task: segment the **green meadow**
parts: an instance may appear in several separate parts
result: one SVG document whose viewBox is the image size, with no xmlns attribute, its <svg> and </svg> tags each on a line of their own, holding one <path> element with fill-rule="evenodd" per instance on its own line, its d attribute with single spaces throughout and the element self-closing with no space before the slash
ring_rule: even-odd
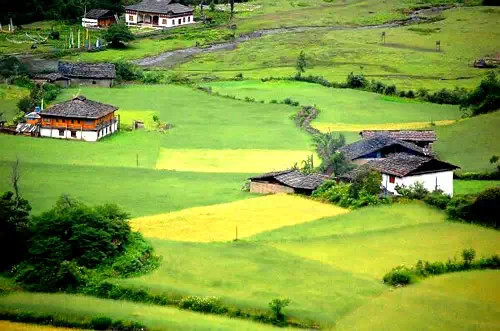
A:
<svg viewBox="0 0 500 331">
<path fill-rule="evenodd" d="M 17 102 L 23 97 L 29 94 L 28 90 L 26 89 L 11 85 L 0 84 L 0 112 L 4 114 L 2 119 L 10 122 L 14 116 L 18 113 Z"/>
<path fill-rule="evenodd" d="M 308 64 L 306 75 L 320 75 L 329 80 L 339 82 L 344 81 L 350 72 L 362 73 L 370 79 L 380 80 L 388 84 L 394 84 L 402 90 L 424 88 L 432 89 L 462 87 L 471 88 L 478 84 L 486 71 L 474 68 L 472 64 L 475 59 L 497 53 L 500 37 L 496 27 L 500 12 L 497 8 L 472 7 L 463 7 L 442 12 L 443 20 L 430 23 L 383 29 L 340 30 L 334 31 L 322 30 L 297 33 L 285 33 L 267 36 L 239 44 L 236 50 L 197 55 L 193 60 L 176 67 L 176 71 L 184 73 L 195 78 L 207 75 L 230 79 L 239 73 L 251 79 L 273 76 L 278 77 L 293 76 L 296 71 L 295 66 L 297 57 L 301 51 L 305 51 Z M 435 40 L 441 40 L 441 52 L 436 51 Z M 381 31 L 387 32 L 385 45 L 381 40 Z M 358 6 L 363 6 L 365 2 L 359 2 Z M 336 12 L 332 11 L 334 15 L 341 17 Z M 384 2 L 383 6 L 391 4 Z"/>
</svg>

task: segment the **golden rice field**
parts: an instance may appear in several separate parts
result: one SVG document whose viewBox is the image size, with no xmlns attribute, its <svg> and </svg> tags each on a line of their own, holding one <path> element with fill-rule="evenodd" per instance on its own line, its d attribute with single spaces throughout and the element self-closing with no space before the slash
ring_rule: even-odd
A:
<svg viewBox="0 0 500 331">
<path fill-rule="evenodd" d="M 426 122 L 417 122 L 395 123 L 362 124 L 337 123 L 315 122 L 311 123 L 313 127 L 323 132 L 335 131 L 352 132 L 358 132 L 364 130 L 393 130 L 416 129 L 421 129 L 428 128 L 433 125 L 440 126 L 450 125 L 457 122 L 457 120 L 440 120 L 442 121 Z"/>
<path fill-rule="evenodd" d="M 300 164 L 300 162 L 312 154 L 310 151 L 302 150 L 278 150 L 256 149 L 229 149 L 225 150 L 207 149 L 173 149 L 161 148 L 156 165 L 156 169 L 167 170 L 202 172 L 231 173 L 253 173 L 266 172 L 286 169 L 290 168 L 296 163 Z"/>
<path fill-rule="evenodd" d="M 325 217 L 343 214 L 349 211 L 343 208 L 292 195 L 278 194 L 211 206 L 191 208 L 175 212 L 133 219 L 130 223 L 133 229 L 141 232 L 146 237 L 179 241 L 202 242 L 227 241 L 235 239 L 236 235 L 236 228 L 238 228 L 238 238 L 245 238 L 266 231 L 319 219 Z"/>
<path fill-rule="evenodd" d="M 58 327 L 42 325 L 30 324 L 22 323 L 18 323 L 7 321 L 0 321 L 0 330 L 11 331 L 76 331 L 80 329 L 68 328 Z"/>
</svg>

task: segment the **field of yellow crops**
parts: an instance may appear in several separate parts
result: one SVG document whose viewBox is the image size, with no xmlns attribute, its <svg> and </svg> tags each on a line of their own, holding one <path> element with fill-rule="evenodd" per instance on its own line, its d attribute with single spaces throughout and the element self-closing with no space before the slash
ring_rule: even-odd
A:
<svg viewBox="0 0 500 331">
<path fill-rule="evenodd" d="M 147 237 L 183 241 L 201 242 L 226 241 L 236 239 L 236 227 L 238 231 L 238 238 L 245 238 L 266 231 L 282 227 L 311 221 L 325 217 L 347 213 L 349 210 L 329 204 L 325 204 L 298 196 L 279 194 L 281 195 L 272 195 L 212 206 L 192 208 L 170 213 L 138 218 L 131 221 L 132 228 L 141 232 Z"/>
<path fill-rule="evenodd" d="M 300 150 L 277 150 L 255 149 L 222 150 L 208 149 L 170 149 L 162 148 L 156 165 L 156 169 L 169 170 L 200 172 L 235 173 L 250 173 L 267 172 L 275 170 L 281 170 L 290 168 L 296 163 L 300 164 L 300 162 L 312 154 L 310 151 Z"/>
<path fill-rule="evenodd" d="M 16 323 L 8 321 L 0 321 L 0 330 L 11 331 L 76 331 L 79 329 L 58 327 L 41 325 L 32 324 L 18 323 Z"/>
<path fill-rule="evenodd" d="M 323 132 L 335 131 L 354 132 L 358 132 L 364 130 L 392 130 L 415 129 L 420 129 L 429 128 L 433 124 L 440 126 L 448 125 L 458 122 L 455 120 L 440 120 L 442 121 L 428 122 L 417 122 L 395 123 L 366 124 L 359 124 L 337 123 L 315 122 L 311 123 L 313 127 Z"/>
</svg>

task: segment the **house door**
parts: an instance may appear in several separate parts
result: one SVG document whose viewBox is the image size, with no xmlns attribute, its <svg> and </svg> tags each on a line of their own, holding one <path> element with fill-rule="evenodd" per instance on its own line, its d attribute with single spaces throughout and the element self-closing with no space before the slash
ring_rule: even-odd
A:
<svg viewBox="0 0 500 331">
<path fill-rule="evenodd" d="M 153 16 L 153 25 L 159 25 L 159 17 L 157 16 Z"/>
</svg>

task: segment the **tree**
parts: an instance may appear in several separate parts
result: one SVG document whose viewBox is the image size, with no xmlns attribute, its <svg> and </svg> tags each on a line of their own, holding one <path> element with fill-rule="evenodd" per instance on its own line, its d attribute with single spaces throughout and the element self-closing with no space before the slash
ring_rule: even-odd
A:
<svg viewBox="0 0 500 331">
<path fill-rule="evenodd" d="M 129 42 L 135 39 L 134 35 L 130 31 L 127 25 L 123 24 L 112 24 L 108 29 L 103 35 L 103 38 L 110 44 L 112 48 L 120 48 L 125 47 L 125 43 Z"/>
<path fill-rule="evenodd" d="M 232 19 L 234 15 L 234 5 L 235 1 L 233 0 L 229 0 L 230 4 L 230 18 Z"/>
<path fill-rule="evenodd" d="M 466 96 L 462 102 L 461 109 L 471 109 L 473 115 L 477 115 L 494 111 L 500 109 L 500 79 L 498 79 L 495 73 L 492 71 L 488 73 L 486 78 L 482 80 L 479 86 L 477 87 Z"/>
<path fill-rule="evenodd" d="M 381 186 L 382 178 L 381 174 L 377 171 L 373 169 L 362 167 L 357 169 L 349 189 L 349 194 L 351 198 L 357 199 L 362 191 L 363 191 L 367 194 L 372 196 L 380 194 L 381 190 Z"/>
<path fill-rule="evenodd" d="M 213 11 L 211 12 L 215 11 L 215 1 L 213 0 L 210 2 L 209 8 L 210 6 L 210 11 Z"/>
<path fill-rule="evenodd" d="M 26 248 L 25 244 L 28 232 L 29 214 L 31 210 L 31 207 L 28 201 L 22 198 L 17 196 L 12 192 L 6 192 L 0 196 L 0 249 L 2 253 L 0 256 L 0 270 L 4 270 L 20 261 L 26 252 Z"/>
<path fill-rule="evenodd" d="M 301 77 L 301 74 L 305 72 L 305 69 L 307 65 L 306 58 L 304 51 L 301 51 L 297 59 L 296 66 L 297 72 L 297 76 Z"/>
<path fill-rule="evenodd" d="M 334 169 L 336 170 L 347 167 L 343 154 L 339 155 L 337 153 L 340 148 L 345 145 L 345 138 L 343 134 L 337 134 L 333 132 L 326 133 L 319 133 L 313 136 L 313 143 L 320 158 L 322 162 L 320 166 L 321 171 L 329 173 L 333 173 Z"/>
<path fill-rule="evenodd" d="M 285 317 L 284 313 L 282 312 L 283 308 L 287 307 L 289 305 L 290 301 L 289 299 L 279 299 L 277 298 L 272 300 L 269 304 L 271 310 L 273 314 L 273 318 L 279 323 L 284 321 Z"/>
</svg>

